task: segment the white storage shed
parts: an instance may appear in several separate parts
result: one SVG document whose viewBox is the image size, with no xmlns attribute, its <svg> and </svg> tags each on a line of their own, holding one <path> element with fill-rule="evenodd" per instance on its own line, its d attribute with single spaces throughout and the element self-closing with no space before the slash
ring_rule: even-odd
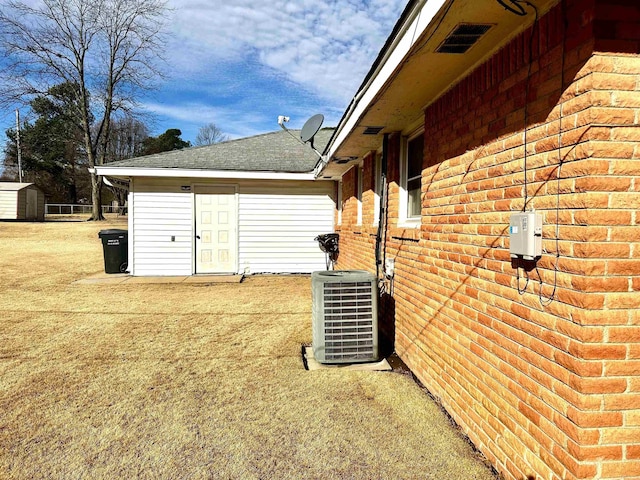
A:
<svg viewBox="0 0 640 480">
<path fill-rule="evenodd" d="M 333 231 L 336 187 L 333 181 L 314 179 L 313 170 L 319 159 L 308 146 L 302 145 L 285 132 L 281 131 L 210 145 L 146 156 L 96 167 L 98 175 L 129 181 L 128 214 L 129 271 L 134 276 L 255 273 L 308 273 L 326 268 L 325 256 L 314 239 L 317 235 Z M 315 138 L 316 148 L 322 149 L 332 134 L 333 129 L 322 129 Z"/>
<path fill-rule="evenodd" d="M 45 195 L 34 183 L 0 182 L 0 220 L 17 220 L 44 221 L 45 211 Z"/>
</svg>

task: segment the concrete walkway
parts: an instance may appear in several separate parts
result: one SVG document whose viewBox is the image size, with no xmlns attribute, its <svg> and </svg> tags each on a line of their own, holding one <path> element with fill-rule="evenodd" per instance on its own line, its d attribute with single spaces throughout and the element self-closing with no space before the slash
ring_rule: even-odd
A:
<svg viewBox="0 0 640 480">
<path fill-rule="evenodd" d="M 135 277 L 128 274 L 111 274 L 101 273 L 76 281 L 72 284 L 170 284 L 177 284 L 181 283 L 190 284 L 206 284 L 229 283 L 241 283 L 245 275 L 205 275 L 183 276 L 155 276 Z"/>
</svg>

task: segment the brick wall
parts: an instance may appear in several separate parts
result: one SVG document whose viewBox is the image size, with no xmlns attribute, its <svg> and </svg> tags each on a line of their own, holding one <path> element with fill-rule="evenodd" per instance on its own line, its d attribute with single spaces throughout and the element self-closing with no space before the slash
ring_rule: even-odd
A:
<svg viewBox="0 0 640 480">
<path fill-rule="evenodd" d="M 370 226 L 374 226 L 375 198 L 375 152 L 370 152 L 363 158 L 363 196 L 362 200 L 363 206 L 363 212 L 362 225 Z"/>
<path fill-rule="evenodd" d="M 400 134 L 389 137 L 389 227 L 386 232 L 385 255 L 395 259 L 394 302 L 395 350 L 445 407 L 483 453 L 508 478 L 570 479 L 640 477 L 640 244 L 640 9 L 635 1 L 565 1 L 543 16 L 534 32 L 531 66 L 529 47 L 531 29 L 524 32 L 425 110 L 425 154 L 422 187 L 422 220 L 420 229 L 398 228 Z M 535 266 L 514 264 L 509 257 L 508 225 L 510 213 L 523 209 L 526 192 L 527 204 L 544 214 L 544 254 Z M 376 270 L 368 227 L 354 225 L 353 203 L 346 202 L 341 229 L 339 268 Z M 523 143 L 525 115 L 527 144 Z M 525 283 L 525 268 L 531 280 Z"/>
<path fill-rule="evenodd" d="M 340 253 L 338 259 L 338 266 L 345 261 L 362 265 L 361 269 L 375 272 L 375 236 L 378 228 L 373 225 L 373 189 L 371 183 L 373 176 L 372 170 L 373 162 L 367 156 L 367 160 L 363 162 L 363 217 L 361 225 L 357 221 L 357 174 L 358 166 L 354 165 L 342 178 L 342 189 L 343 201 L 342 224 L 336 226 L 336 230 L 340 235 Z M 346 255 L 342 255 L 342 246 L 347 248 Z M 349 259 L 342 260 L 347 254 Z M 348 238 L 341 238 L 346 234 Z M 343 268 L 337 266 L 336 269 Z"/>
</svg>

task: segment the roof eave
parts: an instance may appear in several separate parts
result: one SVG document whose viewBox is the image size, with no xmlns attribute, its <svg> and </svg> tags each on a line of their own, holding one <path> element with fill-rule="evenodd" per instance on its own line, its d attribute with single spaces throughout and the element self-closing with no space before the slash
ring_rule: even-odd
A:
<svg viewBox="0 0 640 480">
<path fill-rule="evenodd" d="M 391 78 L 419 37 L 420 32 L 424 31 L 431 23 L 447 0 L 412 0 L 406 7 L 364 80 L 333 133 L 325 149 L 325 154 L 330 161 L 338 147 L 352 131 L 370 104 Z"/>
<path fill-rule="evenodd" d="M 291 172 L 248 171 L 180 169 L 158 168 L 143 168 L 121 167 L 97 166 L 94 170 L 98 175 L 126 179 L 133 177 L 147 177 L 166 178 L 170 177 L 183 178 L 224 179 L 270 180 L 304 180 L 306 181 L 315 179 L 313 172 L 305 172 L 301 173 Z"/>
<path fill-rule="evenodd" d="M 532 24 L 535 18 L 543 14 L 560 0 L 530 0 L 527 16 L 514 15 L 492 0 L 470 2 L 463 8 L 449 0 L 424 0 L 411 3 L 399 21 L 400 27 L 395 29 L 370 72 L 339 123 L 325 151 L 329 160 L 326 175 L 337 176 L 349 167 L 348 162 L 359 159 L 369 151 L 379 149 L 384 133 L 401 132 L 406 135 L 424 123 L 424 110 L 479 65 L 486 61 L 516 35 Z M 476 45 L 462 55 L 438 53 L 437 48 L 458 24 L 483 24 L 492 26 Z M 365 134 L 366 128 L 375 126 L 383 128 L 374 135 Z M 533 7 L 537 9 L 538 14 L 534 16 Z"/>
</svg>

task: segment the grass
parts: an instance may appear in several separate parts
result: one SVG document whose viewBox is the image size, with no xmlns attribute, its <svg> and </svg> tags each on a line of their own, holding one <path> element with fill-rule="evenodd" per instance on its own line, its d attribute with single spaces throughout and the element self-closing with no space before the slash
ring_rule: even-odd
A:
<svg viewBox="0 0 640 480">
<path fill-rule="evenodd" d="M 306 277 L 250 277 L 241 284 L 192 285 L 180 284 L 118 285 L 79 285 L 72 282 L 102 271 L 102 247 L 97 235 L 100 229 L 127 226 L 121 219 L 99 224 L 87 222 L 0 223 L 0 469 L 0 479 L 87 478 L 396 479 L 490 479 L 495 477 L 428 396 L 406 374 L 336 370 L 305 371 L 300 357 L 301 344 L 310 342 L 310 280 Z"/>
</svg>

